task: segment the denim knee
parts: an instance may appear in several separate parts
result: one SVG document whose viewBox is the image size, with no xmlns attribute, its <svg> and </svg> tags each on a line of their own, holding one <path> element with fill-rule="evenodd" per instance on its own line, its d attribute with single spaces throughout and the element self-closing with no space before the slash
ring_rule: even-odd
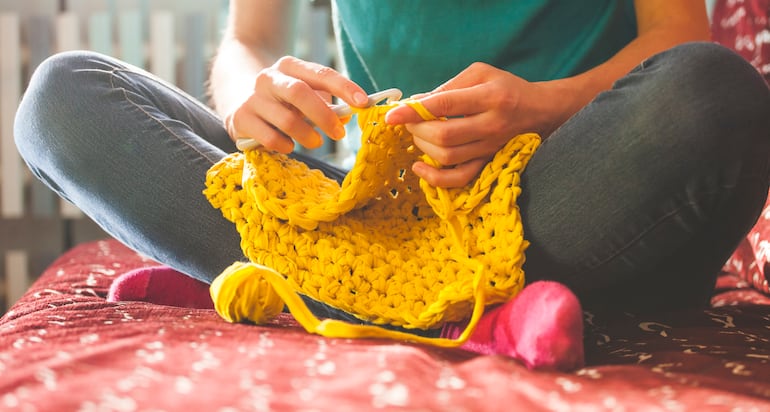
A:
<svg viewBox="0 0 770 412">
<path fill-rule="evenodd" d="M 67 157 L 77 152 L 77 148 L 88 144 L 83 138 L 82 134 L 68 132 L 73 124 L 85 123 L 90 111 L 89 105 L 96 100 L 94 93 L 104 87 L 89 80 L 99 78 L 92 75 L 87 83 L 78 73 L 93 70 L 109 70 L 108 58 L 93 52 L 81 51 L 73 51 L 56 54 L 43 61 L 34 72 L 19 105 L 14 122 L 14 139 L 19 153 L 34 174 L 56 190 L 56 184 L 49 174 L 51 170 L 66 163 L 70 166 L 87 165 L 79 162 L 67 161 Z"/>
<path fill-rule="evenodd" d="M 81 87 L 83 82 L 78 80 L 74 74 L 78 70 L 86 70 L 90 67 L 97 67 L 101 56 L 92 52 L 75 51 L 56 54 L 43 61 L 37 68 L 33 74 L 21 101 L 17 112 L 14 127 L 14 132 L 16 143 L 23 156 L 48 142 L 38 140 L 53 136 L 47 130 L 63 117 L 70 117 L 69 113 L 91 97 L 83 94 L 88 89 Z"/>
<path fill-rule="evenodd" d="M 711 174 L 706 169 L 735 167 L 739 164 L 759 170 L 767 170 L 770 156 L 770 90 L 758 71 L 734 51 L 714 43 L 694 42 L 677 46 L 645 60 L 636 69 L 616 83 L 615 89 L 624 90 L 629 109 L 623 120 L 627 126 L 655 132 L 646 134 L 643 142 L 634 141 L 635 136 L 625 136 L 636 144 L 644 145 L 649 153 L 668 153 L 670 159 L 687 158 L 700 160 L 689 165 L 689 171 L 698 174 Z"/>
<path fill-rule="evenodd" d="M 660 64 L 665 75 L 655 77 L 658 83 L 655 88 L 668 99 L 677 99 L 672 107 L 681 107 L 692 127 L 703 132 L 691 134 L 697 139 L 713 135 L 734 149 L 766 150 L 770 136 L 770 92 L 764 79 L 752 65 L 734 51 L 715 43 L 696 42 L 680 45 L 645 62 L 641 65 Z M 720 130 L 719 134 L 708 133 Z"/>
</svg>

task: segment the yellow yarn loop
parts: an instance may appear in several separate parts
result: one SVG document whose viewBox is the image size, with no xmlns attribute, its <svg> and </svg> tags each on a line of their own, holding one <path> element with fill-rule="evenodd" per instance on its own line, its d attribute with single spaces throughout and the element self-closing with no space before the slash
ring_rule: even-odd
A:
<svg viewBox="0 0 770 412">
<path fill-rule="evenodd" d="M 268 322 L 277 316 L 283 309 L 284 303 L 280 296 L 265 278 L 273 274 L 279 275 L 268 267 L 240 262 L 236 262 L 226 269 L 212 282 L 210 289 L 212 296 L 218 296 L 214 301 L 216 311 L 226 320 L 230 322 L 237 322 L 243 319 L 248 319 L 259 324 Z"/>
<path fill-rule="evenodd" d="M 411 166 L 418 158 L 437 166 L 436 162 L 419 152 L 405 127 L 388 125 L 383 121 L 387 111 L 399 104 L 411 105 L 425 120 L 438 120 L 416 101 L 409 100 L 356 110 L 363 142 L 354 166 L 341 185 L 303 163 L 261 148 L 228 155 L 208 171 L 204 193 L 212 205 L 234 224 L 241 236 L 241 246 L 250 263 L 235 263 L 216 279 L 210 288 L 217 312 L 228 321 L 265 323 L 278 314 L 284 303 L 307 331 L 331 337 L 377 337 L 416 341 L 441 346 L 457 346 L 467 339 L 487 304 L 502 303 L 518 293 L 524 283 L 524 251 L 527 246 L 516 201 L 520 191 L 520 174 L 541 141 L 536 134 L 522 134 L 511 139 L 483 169 L 477 179 L 466 187 L 450 189 L 432 187 L 411 172 Z M 413 334 L 386 329 L 377 325 L 391 325 L 409 329 L 432 329 L 471 317 L 470 323 L 462 335 L 456 340 L 423 338 Z M 329 319 L 321 321 L 309 311 L 299 293 L 342 310 L 373 325 L 357 325 Z"/>
</svg>

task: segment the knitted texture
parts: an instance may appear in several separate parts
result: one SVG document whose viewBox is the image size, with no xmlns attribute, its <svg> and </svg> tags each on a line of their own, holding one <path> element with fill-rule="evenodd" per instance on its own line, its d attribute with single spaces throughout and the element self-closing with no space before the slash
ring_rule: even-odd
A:
<svg viewBox="0 0 770 412">
<path fill-rule="evenodd" d="M 264 322 L 279 313 L 285 302 L 308 330 L 329 335 L 335 332 L 314 330 L 318 320 L 301 320 L 309 313 L 295 294 L 299 293 L 332 306 L 373 324 L 423 329 L 439 328 L 445 323 L 480 316 L 484 305 L 505 302 L 524 286 L 524 252 L 528 243 L 523 237 L 521 218 L 516 203 L 520 190 L 520 174 L 541 140 L 536 134 L 522 134 L 511 139 L 467 187 L 452 189 L 432 187 L 411 172 L 411 165 L 418 159 L 438 165 L 415 147 L 405 126 L 385 124 L 384 116 L 395 104 L 408 104 L 427 120 L 437 120 L 416 101 L 407 100 L 356 110 L 363 141 L 354 166 L 341 185 L 303 163 L 261 148 L 228 155 L 208 171 L 204 193 L 212 205 L 235 225 L 242 238 L 241 247 L 251 263 L 235 263 L 214 281 L 211 290 L 216 309 L 226 320 Z"/>
</svg>

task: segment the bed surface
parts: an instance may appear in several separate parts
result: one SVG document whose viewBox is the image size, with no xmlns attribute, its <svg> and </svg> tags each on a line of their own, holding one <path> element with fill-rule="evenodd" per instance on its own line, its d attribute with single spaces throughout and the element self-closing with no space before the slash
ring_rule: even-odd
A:
<svg viewBox="0 0 770 412">
<path fill-rule="evenodd" d="M 228 324 L 212 310 L 180 308 L 141 302 L 109 303 L 105 298 L 113 278 L 133 269 L 156 265 L 113 240 L 85 243 L 62 255 L 0 320 L 0 411 L 253 411 L 276 410 L 308 411 L 429 410 L 456 411 L 567 411 L 770 411 L 770 288 L 765 270 L 770 271 L 770 207 L 727 265 L 719 280 L 710 309 L 644 317 L 628 313 L 585 313 L 586 367 L 570 373 L 531 371 L 512 359 L 389 341 L 330 339 L 307 334 L 286 314 L 267 326 Z M 767 47 L 746 47 L 745 39 L 765 39 L 759 34 L 768 33 L 765 3 L 754 1 L 717 1 L 713 14 L 713 39 L 741 53 L 770 80 Z M 735 19 L 738 14 L 756 17 Z"/>
<path fill-rule="evenodd" d="M 126 271 L 155 264 L 112 240 L 87 243 L 67 252 L 47 270 L 16 305 L 0 321 L 0 411 L 200 410 L 215 411 L 250 410 L 368 410 L 377 409 L 440 410 L 725 410 L 770 411 L 770 299 L 731 274 L 723 275 L 715 304 L 724 306 L 691 312 L 644 317 L 626 313 L 608 314 L 586 313 L 586 367 L 571 373 L 529 371 L 516 361 L 500 357 L 474 355 L 458 349 L 438 349 L 390 341 L 330 339 L 307 334 L 286 314 L 269 326 L 226 324 L 213 310 L 191 309 L 136 302 L 109 303 L 104 299 L 113 279 Z"/>
</svg>

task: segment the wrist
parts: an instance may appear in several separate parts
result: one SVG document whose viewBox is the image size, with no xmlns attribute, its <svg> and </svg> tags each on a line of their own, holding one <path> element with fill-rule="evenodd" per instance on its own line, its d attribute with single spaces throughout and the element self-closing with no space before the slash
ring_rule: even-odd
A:
<svg viewBox="0 0 770 412">
<path fill-rule="evenodd" d="M 542 109 L 545 114 L 539 123 L 541 126 L 539 132 L 543 138 L 547 137 L 592 100 L 594 96 L 590 96 L 585 93 L 586 89 L 579 84 L 574 78 L 569 78 L 538 83 L 542 91 L 541 96 L 545 97 L 539 100 L 538 104 L 545 105 Z"/>
</svg>

